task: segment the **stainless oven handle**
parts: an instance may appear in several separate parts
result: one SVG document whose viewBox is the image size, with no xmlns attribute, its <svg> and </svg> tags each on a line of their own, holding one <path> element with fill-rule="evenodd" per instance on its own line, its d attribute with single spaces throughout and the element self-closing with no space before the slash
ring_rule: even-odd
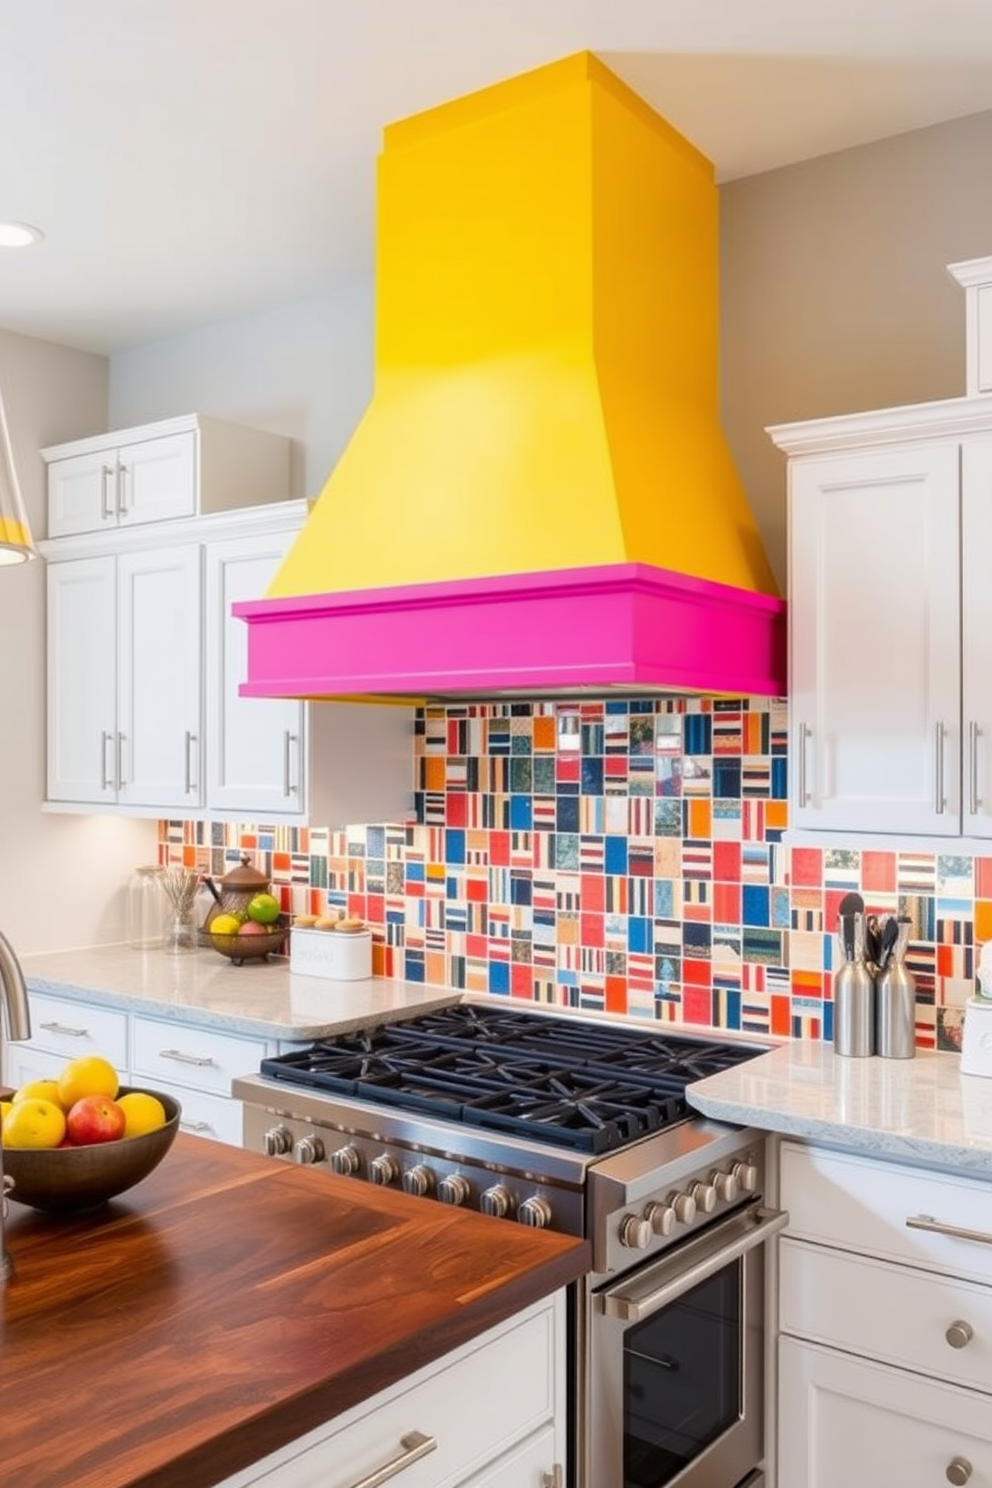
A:
<svg viewBox="0 0 992 1488">
<path fill-rule="evenodd" d="M 764 1243 L 788 1224 L 788 1212 L 757 1208 L 748 1215 L 749 1226 L 731 1240 L 712 1247 L 696 1261 L 646 1295 L 634 1295 L 619 1288 L 603 1293 L 598 1300 L 603 1314 L 629 1323 L 638 1322 L 651 1316 L 731 1262 Z"/>
</svg>

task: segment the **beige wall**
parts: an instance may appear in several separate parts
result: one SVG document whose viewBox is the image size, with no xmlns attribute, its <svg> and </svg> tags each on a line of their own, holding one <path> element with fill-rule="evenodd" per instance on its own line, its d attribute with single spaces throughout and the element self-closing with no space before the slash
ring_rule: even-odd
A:
<svg viewBox="0 0 992 1488">
<path fill-rule="evenodd" d="M 48 949 L 61 949 L 119 939 L 123 932 L 122 876 L 128 866 L 154 852 L 155 824 L 106 818 L 61 816 L 42 813 L 45 775 L 45 573 L 43 560 L 0 570 L 0 927 L 19 954 Z M 39 452 L 45 445 L 88 434 L 105 426 L 107 402 L 107 365 L 105 359 L 0 330 L 0 374 L 17 470 L 33 532 L 40 538 L 46 531 L 45 467 Z"/>
<path fill-rule="evenodd" d="M 781 586 L 786 576 L 785 465 L 763 431 L 769 424 L 962 395 L 965 381 L 964 292 L 945 271 L 948 263 L 992 255 L 992 111 L 728 184 L 721 189 L 722 256 L 721 313 L 723 419 L 725 428 Z"/>
</svg>

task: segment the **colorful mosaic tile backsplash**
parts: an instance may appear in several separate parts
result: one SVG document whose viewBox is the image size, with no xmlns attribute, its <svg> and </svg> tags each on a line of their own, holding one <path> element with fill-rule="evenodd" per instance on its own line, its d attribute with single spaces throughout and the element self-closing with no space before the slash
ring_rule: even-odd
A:
<svg viewBox="0 0 992 1488">
<path fill-rule="evenodd" d="M 908 914 L 913 926 L 907 961 L 917 981 L 917 1045 L 953 1049 L 959 1045 L 963 1006 L 975 989 L 975 944 L 992 937 L 992 857 L 784 846 L 787 819 L 787 708 L 780 700 L 650 699 L 472 704 L 427 707 L 416 715 L 416 823 L 355 825 L 341 830 L 219 823 L 162 822 L 159 857 L 223 875 L 247 851 L 293 914 L 339 908 L 367 919 L 373 929 L 375 973 L 418 982 L 672 1022 L 807 1039 L 832 1038 L 831 971 L 839 901 L 851 889 L 862 892 L 868 912 Z"/>
</svg>

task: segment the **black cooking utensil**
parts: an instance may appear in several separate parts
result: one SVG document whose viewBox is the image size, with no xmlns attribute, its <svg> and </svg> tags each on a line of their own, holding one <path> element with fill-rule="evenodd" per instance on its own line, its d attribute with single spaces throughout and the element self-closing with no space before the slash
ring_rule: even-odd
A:
<svg viewBox="0 0 992 1488">
<path fill-rule="evenodd" d="M 853 891 L 846 894 L 842 899 L 839 906 L 839 912 L 842 940 L 847 958 L 853 961 L 855 953 L 855 932 L 853 916 L 858 913 L 864 914 L 864 902 L 861 895 Z"/>
<path fill-rule="evenodd" d="M 887 966 L 894 946 L 898 938 L 899 930 L 899 920 L 894 916 L 888 916 L 882 928 L 879 960 L 878 965 L 883 969 Z"/>
</svg>

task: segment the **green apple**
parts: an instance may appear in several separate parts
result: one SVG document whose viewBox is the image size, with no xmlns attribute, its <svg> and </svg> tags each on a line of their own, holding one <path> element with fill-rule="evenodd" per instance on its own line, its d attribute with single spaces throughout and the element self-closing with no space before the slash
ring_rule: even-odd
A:
<svg viewBox="0 0 992 1488">
<path fill-rule="evenodd" d="M 265 925 L 273 923 L 278 917 L 280 913 L 280 907 L 278 902 L 271 894 L 262 893 L 254 896 L 248 904 L 246 910 L 248 918 L 257 923 Z"/>
</svg>

